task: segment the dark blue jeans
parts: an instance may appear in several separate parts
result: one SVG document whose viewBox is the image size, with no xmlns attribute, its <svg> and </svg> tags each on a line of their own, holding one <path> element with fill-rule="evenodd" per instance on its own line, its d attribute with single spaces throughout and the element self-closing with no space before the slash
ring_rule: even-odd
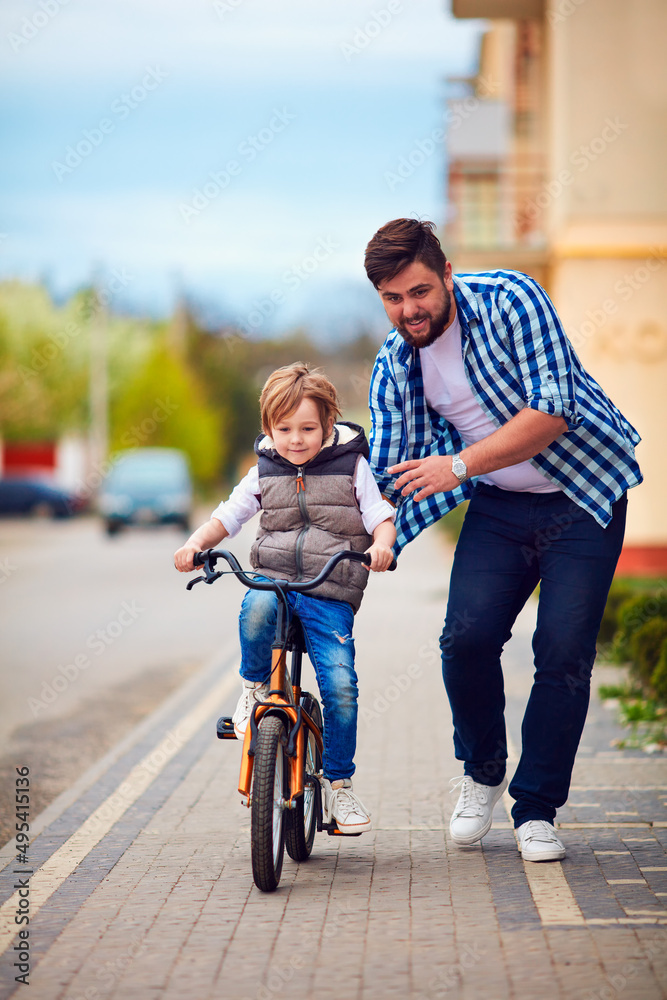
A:
<svg viewBox="0 0 667 1000">
<path fill-rule="evenodd" d="M 540 582 L 537 624 L 533 639 L 535 678 L 522 723 L 522 754 L 509 790 L 515 802 L 512 812 L 515 827 L 532 818 L 553 822 L 557 810 L 567 799 L 573 764 L 587 713 L 598 630 L 623 540 L 627 501 L 625 496 L 614 505 L 612 522 L 605 528 L 562 492 L 542 494 L 512 492 L 478 483 L 468 509 L 455 554 L 445 626 L 440 640 L 445 685 L 453 712 L 455 757 L 465 762 L 465 773 L 481 784 L 498 785 L 505 775 L 507 751 L 504 715 L 505 702 L 501 655 L 519 611 Z"/>
</svg>

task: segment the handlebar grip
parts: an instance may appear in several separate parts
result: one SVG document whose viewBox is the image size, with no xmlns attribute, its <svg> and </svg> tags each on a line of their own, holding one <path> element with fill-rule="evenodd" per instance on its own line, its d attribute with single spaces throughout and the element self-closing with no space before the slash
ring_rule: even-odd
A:
<svg viewBox="0 0 667 1000">
<path fill-rule="evenodd" d="M 193 566 L 196 567 L 203 565 L 205 561 L 206 557 L 206 552 L 202 551 L 195 553 L 193 557 Z"/>
<path fill-rule="evenodd" d="M 371 557 L 365 552 L 359 552 L 352 550 L 345 551 L 345 557 L 352 561 L 358 561 L 365 565 L 370 565 Z M 388 571 L 394 571 L 397 567 L 397 561 L 393 557 L 392 562 L 388 568 Z"/>
</svg>

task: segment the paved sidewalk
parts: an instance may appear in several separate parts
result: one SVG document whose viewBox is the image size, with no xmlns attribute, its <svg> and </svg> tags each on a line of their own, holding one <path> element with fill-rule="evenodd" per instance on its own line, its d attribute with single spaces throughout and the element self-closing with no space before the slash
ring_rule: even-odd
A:
<svg viewBox="0 0 667 1000">
<path fill-rule="evenodd" d="M 482 845 L 460 850 L 450 842 L 447 826 L 454 801 L 447 793 L 450 779 L 462 773 L 451 747 L 451 719 L 441 680 L 437 642 L 446 597 L 447 549 L 433 530 L 407 548 L 397 574 L 373 578 L 355 629 L 361 704 L 355 788 L 373 814 L 374 832 L 356 839 L 317 837 L 311 860 L 298 867 L 286 857 L 280 889 L 267 896 L 253 887 L 249 853 L 249 816 L 236 791 L 240 746 L 215 740 L 213 722 L 221 710 L 230 711 L 237 699 L 236 652 L 231 648 L 138 730 L 68 797 L 50 808 L 30 849 L 29 995 L 44 1000 L 203 1000 L 227 996 L 263 1000 L 284 995 L 298 998 L 526 1000 L 654 1000 L 667 996 L 667 765 L 664 758 L 610 749 L 614 720 L 594 697 L 569 800 L 557 818 L 569 854 L 563 863 L 525 865 L 518 854 L 505 800 L 496 806 L 494 826 Z M 6 852 L 0 883 L 0 1000 L 19 994 L 14 916 L 19 904 L 13 855 Z M 521 617 L 506 656 L 508 718 L 513 744 L 520 744 L 520 721 L 530 682 L 531 605 Z M 227 579 L 218 583 L 223 601 L 240 599 Z"/>
</svg>

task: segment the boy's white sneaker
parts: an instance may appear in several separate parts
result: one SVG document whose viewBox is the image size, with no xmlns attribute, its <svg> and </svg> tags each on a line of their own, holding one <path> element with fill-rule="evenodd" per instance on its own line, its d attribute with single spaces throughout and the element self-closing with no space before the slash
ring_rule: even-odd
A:
<svg viewBox="0 0 667 1000">
<path fill-rule="evenodd" d="M 465 776 L 452 779 L 453 785 L 451 792 L 460 787 L 460 796 L 450 822 L 450 834 L 454 842 L 460 846 L 469 846 L 481 840 L 491 828 L 494 805 L 507 787 L 506 777 L 498 786 L 490 786 L 474 782 L 471 776 Z"/>
<path fill-rule="evenodd" d="M 321 781 L 323 792 L 323 822 L 327 824 L 335 822 L 341 834 L 352 834 L 368 832 L 372 829 L 370 815 L 352 789 L 352 780 L 344 779 L 338 787 L 334 788 L 329 780 L 322 777 Z"/>
<path fill-rule="evenodd" d="M 254 704 L 266 700 L 270 689 L 268 683 L 249 681 L 242 678 L 243 689 L 232 718 L 235 734 L 238 739 L 243 740 Z"/>
<path fill-rule="evenodd" d="M 536 862 L 562 860 L 566 855 L 565 848 L 557 836 L 551 823 L 541 820 L 530 820 L 520 825 L 516 830 L 518 841 L 518 848 L 522 856 L 523 860 Z"/>
</svg>

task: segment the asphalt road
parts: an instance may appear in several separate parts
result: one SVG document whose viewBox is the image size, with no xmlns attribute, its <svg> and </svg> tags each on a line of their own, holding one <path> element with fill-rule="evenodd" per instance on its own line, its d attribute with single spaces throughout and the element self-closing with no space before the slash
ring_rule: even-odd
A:
<svg viewBox="0 0 667 1000">
<path fill-rule="evenodd" d="M 238 609 L 243 592 L 231 578 L 209 588 L 200 583 L 190 594 L 184 589 L 189 576 L 175 572 L 171 556 L 186 535 L 173 528 L 133 529 L 109 540 L 94 517 L 64 521 L 7 519 L 0 522 L 0 736 L 4 752 L 0 762 L 0 815 L 7 778 L 15 766 L 38 759 L 42 781 L 35 807 L 42 808 L 199 667 L 236 641 Z M 232 547 L 244 564 L 254 532 L 249 526 Z"/>
</svg>

